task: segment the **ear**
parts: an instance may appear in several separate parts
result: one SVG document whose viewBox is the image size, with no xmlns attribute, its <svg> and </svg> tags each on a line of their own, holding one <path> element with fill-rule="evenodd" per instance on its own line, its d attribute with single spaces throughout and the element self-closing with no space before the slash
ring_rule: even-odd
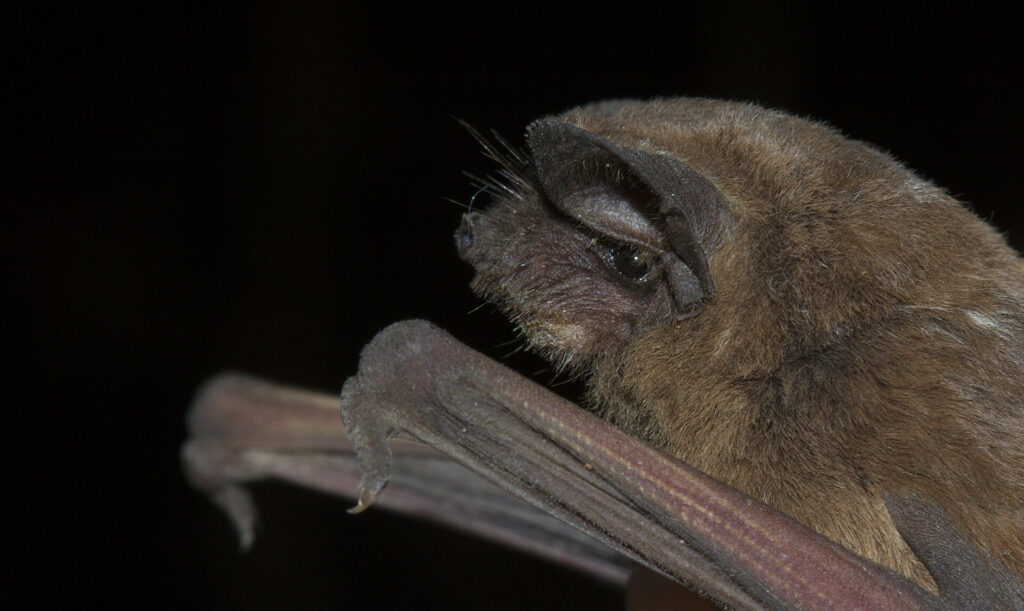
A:
<svg viewBox="0 0 1024 611">
<path fill-rule="evenodd" d="M 698 220 L 701 226 L 715 226 L 727 212 L 726 199 L 709 181 L 687 165 L 673 158 L 623 147 L 577 127 L 551 120 L 539 120 L 527 127 L 527 137 L 540 185 L 549 202 L 559 211 L 604 235 L 659 255 L 677 314 L 684 318 L 712 299 L 714 288 L 703 246 L 694 229 Z"/>
</svg>

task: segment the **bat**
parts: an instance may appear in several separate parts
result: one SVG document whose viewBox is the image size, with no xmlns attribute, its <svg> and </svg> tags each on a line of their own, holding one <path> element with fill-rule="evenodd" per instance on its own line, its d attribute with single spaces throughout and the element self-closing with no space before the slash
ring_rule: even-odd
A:
<svg viewBox="0 0 1024 611">
<path fill-rule="evenodd" d="M 757 106 L 705 100 L 594 103 L 529 125 L 526 153 L 481 141 L 502 172 L 489 186 L 496 199 L 486 211 L 467 213 L 455 237 L 460 255 L 476 269 L 473 289 L 506 311 L 531 347 L 587 382 L 586 406 L 602 420 L 473 351 L 426 322 L 404 322 L 388 328 L 363 350 L 359 370 L 342 392 L 342 418 L 363 475 L 358 508 L 369 506 L 406 457 L 386 441 L 396 435 L 423 442 L 627 556 L 735 608 L 1024 605 L 1024 452 L 1022 448 L 1024 357 L 1024 264 L 995 231 L 942 191 L 868 145 L 849 140 L 827 127 Z M 237 423 L 245 417 L 204 393 L 193 412 L 193 440 L 184 453 L 191 476 L 245 527 L 254 513 L 235 482 L 270 474 L 333 490 L 345 487 L 329 475 L 339 467 L 323 457 L 343 447 L 287 413 L 263 435 Z M 610 556 L 602 569 L 614 574 L 618 560 Z M 416 498 L 408 511 L 427 513 Z M 251 448 L 264 450 L 254 466 Z"/>
</svg>

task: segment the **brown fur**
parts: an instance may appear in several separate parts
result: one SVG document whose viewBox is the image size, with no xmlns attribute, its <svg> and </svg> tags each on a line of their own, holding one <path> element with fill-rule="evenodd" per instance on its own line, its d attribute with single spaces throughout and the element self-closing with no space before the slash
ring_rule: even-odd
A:
<svg viewBox="0 0 1024 611">
<path fill-rule="evenodd" d="M 624 147 L 679 159 L 708 179 L 727 201 L 730 222 L 720 227 L 698 227 L 715 288 L 714 299 L 692 318 L 677 319 L 663 286 L 638 291 L 622 285 L 594 250 L 594 237 L 546 206 L 537 184 L 515 160 L 501 159 L 513 176 L 511 190 L 486 212 L 467 216 L 475 244 L 463 255 L 477 268 L 474 289 L 504 306 L 534 347 L 588 379 L 589 402 L 607 417 L 692 465 L 776 507 L 841 544 L 934 588 L 930 577 L 896 532 L 882 502 L 886 490 L 914 491 L 946 508 L 965 532 L 1024 580 L 1024 263 L 995 231 L 945 193 L 872 147 L 844 138 L 828 127 L 751 105 L 691 99 L 582 106 L 556 118 Z"/>
</svg>

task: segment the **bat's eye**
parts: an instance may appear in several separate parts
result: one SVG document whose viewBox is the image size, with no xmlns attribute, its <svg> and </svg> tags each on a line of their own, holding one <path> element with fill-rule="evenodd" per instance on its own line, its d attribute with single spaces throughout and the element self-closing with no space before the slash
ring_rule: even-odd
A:
<svg viewBox="0 0 1024 611">
<path fill-rule="evenodd" d="M 638 281 L 644 278 L 651 269 L 650 258 L 639 252 L 634 248 L 626 246 L 615 246 L 610 249 L 608 255 L 611 266 L 620 274 L 624 277 L 631 280 Z"/>
<path fill-rule="evenodd" d="M 591 238 L 590 247 L 598 256 L 602 258 L 606 266 L 622 278 L 633 283 L 644 283 L 649 279 L 652 269 L 660 260 L 657 256 L 643 248 L 607 237 L 590 233 Z"/>
</svg>

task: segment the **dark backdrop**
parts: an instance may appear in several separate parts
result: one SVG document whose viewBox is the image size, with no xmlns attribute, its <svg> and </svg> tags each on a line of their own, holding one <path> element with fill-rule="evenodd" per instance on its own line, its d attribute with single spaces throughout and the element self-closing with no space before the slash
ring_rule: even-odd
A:
<svg viewBox="0 0 1024 611">
<path fill-rule="evenodd" d="M 376 512 L 350 517 L 342 501 L 274 483 L 255 488 L 266 524 L 251 554 L 239 555 L 226 521 L 182 480 L 177 462 L 185 409 L 198 382 L 226 366 L 334 392 L 355 368 L 359 347 L 385 324 L 409 317 L 427 317 L 496 357 L 512 331 L 498 316 L 476 307 L 451 239 L 461 209 L 444 198 L 467 202 L 473 191 L 461 171 L 484 173 L 492 169 L 452 116 L 518 141 L 525 124 L 535 117 L 599 98 L 687 94 L 751 100 L 829 121 L 855 137 L 875 142 L 962 198 L 1024 246 L 1018 190 L 1021 164 L 1020 32 L 1006 14 L 885 8 L 863 13 L 816 6 L 783 8 L 711 3 L 667 13 L 593 5 L 567 10 L 518 5 L 489 9 L 304 3 L 35 9 L 9 14 L 9 110 L 3 114 L 8 145 L 3 220 L 4 342 L 12 392 L 6 408 L 8 507 L 27 511 L 5 527 L 4 609 L 94 600 L 112 608 L 363 608 L 618 609 L 620 594 L 536 560 L 436 528 Z"/>
</svg>

